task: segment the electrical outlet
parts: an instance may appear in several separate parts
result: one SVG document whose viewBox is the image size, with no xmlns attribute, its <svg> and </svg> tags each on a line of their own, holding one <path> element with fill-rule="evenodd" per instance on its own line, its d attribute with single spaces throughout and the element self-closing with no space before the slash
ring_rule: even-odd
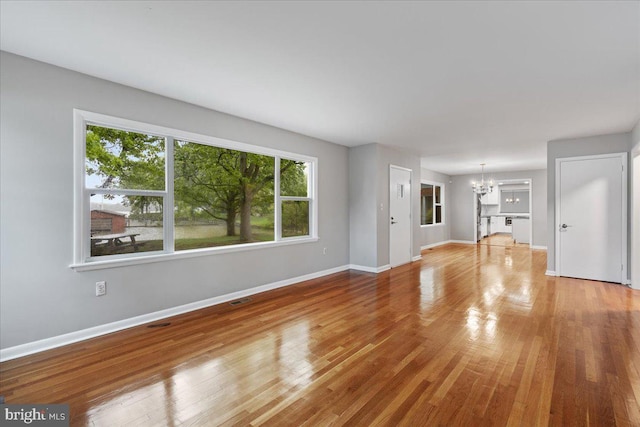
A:
<svg viewBox="0 0 640 427">
<path fill-rule="evenodd" d="M 327 253 L 327 247 L 324 247 L 323 250 L 323 255 L 326 255 Z"/>
<path fill-rule="evenodd" d="M 106 282 L 104 281 L 99 281 L 97 282 L 96 283 L 96 296 L 104 296 L 106 293 Z"/>
</svg>

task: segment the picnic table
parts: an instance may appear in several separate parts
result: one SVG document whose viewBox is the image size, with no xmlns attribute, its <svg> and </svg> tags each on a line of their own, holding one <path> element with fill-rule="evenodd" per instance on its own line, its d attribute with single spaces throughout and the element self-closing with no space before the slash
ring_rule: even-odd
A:
<svg viewBox="0 0 640 427">
<path fill-rule="evenodd" d="M 120 234 L 112 234 L 91 236 L 91 245 L 92 249 L 102 249 L 108 252 L 113 253 L 123 251 L 124 249 L 132 247 L 135 252 L 141 246 L 146 242 L 136 242 L 135 237 L 139 235 L 139 233 L 122 233 Z"/>
</svg>

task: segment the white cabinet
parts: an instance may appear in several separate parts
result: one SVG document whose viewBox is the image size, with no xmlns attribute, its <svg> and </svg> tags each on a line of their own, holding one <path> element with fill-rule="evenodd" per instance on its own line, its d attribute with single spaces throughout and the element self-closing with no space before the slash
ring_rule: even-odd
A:
<svg viewBox="0 0 640 427">
<path fill-rule="evenodd" d="M 512 229 L 511 225 L 506 225 L 506 218 L 502 216 L 491 216 L 491 234 L 500 233 L 511 233 Z"/>
<path fill-rule="evenodd" d="M 481 197 L 481 204 L 486 205 L 498 205 L 499 203 L 499 191 L 496 190 L 494 191 L 486 194 Z"/>
<path fill-rule="evenodd" d="M 530 243 L 529 234 L 529 224 L 530 218 L 513 218 L 512 222 L 513 234 L 513 238 L 516 243 Z"/>
<path fill-rule="evenodd" d="M 485 217 L 481 218 L 481 237 L 485 237 L 488 236 L 488 227 L 490 219 L 491 218 L 483 218 Z"/>
</svg>

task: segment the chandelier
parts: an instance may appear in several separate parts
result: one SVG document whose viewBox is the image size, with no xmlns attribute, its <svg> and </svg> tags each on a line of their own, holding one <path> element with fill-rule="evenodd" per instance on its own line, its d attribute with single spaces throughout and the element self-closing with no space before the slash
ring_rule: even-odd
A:
<svg viewBox="0 0 640 427">
<path fill-rule="evenodd" d="M 481 163 L 482 173 L 482 177 L 480 182 L 472 181 L 472 189 L 475 193 L 480 195 L 484 195 L 493 191 L 493 180 L 489 180 L 488 182 L 485 182 L 484 177 L 484 169 L 485 163 Z"/>
<path fill-rule="evenodd" d="M 514 198 L 513 194 L 511 197 L 507 197 L 505 200 L 506 203 L 511 204 L 516 204 L 520 202 L 520 199 L 516 197 Z"/>
</svg>

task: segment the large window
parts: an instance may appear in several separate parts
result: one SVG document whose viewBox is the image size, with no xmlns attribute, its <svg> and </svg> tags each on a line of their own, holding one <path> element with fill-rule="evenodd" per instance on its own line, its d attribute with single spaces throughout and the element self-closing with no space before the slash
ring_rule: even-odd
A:
<svg viewBox="0 0 640 427">
<path fill-rule="evenodd" d="M 179 253 L 200 253 L 203 249 L 214 248 L 220 252 L 232 246 L 234 250 L 261 245 L 289 243 L 317 238 L 315 184 L 316 159 L 244 144 L 76 110 L 75 114 L 77 171 L 76 265 L 96 261 L 120 261 L 157 255 Z"/>
<path fill-rule="evenodd" d="M 422 182 L 421 185 L 421 194 L 420 198 L 421 208 L 421 225 L 429 225 L 444 224 L 444 186 L 438 183 Z"/>
</svg>

